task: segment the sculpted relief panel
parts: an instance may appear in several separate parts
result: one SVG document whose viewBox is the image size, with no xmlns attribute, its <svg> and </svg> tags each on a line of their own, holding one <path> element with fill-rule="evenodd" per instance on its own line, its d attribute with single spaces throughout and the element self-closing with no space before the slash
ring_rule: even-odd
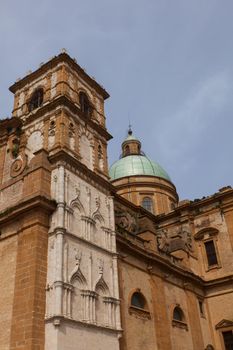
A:
<svg viewBox="0 0 233 350">
<path fill-rule="evenodd" d="M 178 250 L 183 250 L 187 252 L 193 252 L 193 243 L 192 234 L 190 228 L 186 225 L 175 228 L 175 229 L 171 230 L 173 229 L 167 230 L 169 229 L 161 229 L 157 231 L 157 240 L 158 250 L 159 250 L 166 253 L 170 253 L 174 252 Z"/>
<path fill-rule="evenodd" d="M 115 219 L 117 230 L 121 230 L 122 229 L 134 234 L 137 233 L 138 229 L 138 224 L 137 220 L 136 215 L 131 213 L 124 208 L 117 205 L 115 207 Z"/>
</svg>

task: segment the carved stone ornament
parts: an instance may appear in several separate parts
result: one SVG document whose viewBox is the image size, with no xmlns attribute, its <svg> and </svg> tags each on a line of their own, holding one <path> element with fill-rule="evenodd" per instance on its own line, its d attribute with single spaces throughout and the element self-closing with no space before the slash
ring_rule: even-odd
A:
<svg viewBox="0 0 233 350">
<path fill-rule="evenodd" d="M 75 253 L 75 257 L 76 265 L 80 266 L 81 261 L 82 257 L 82 252 L 78 250 L 75 249 L 76 255 Z"/>
<path fill-rule="evenodd" d="M 120 210 L 116 210 L 115 213 L 115 215 L 116 225 L 132 233 L 136 233 L 137 229 L 137 222 L 135 217 L 133 216 L 128 212 Z"/>
<path fill-rule="evenodd" d="M 27 163 L 27 159 L 26 155 L 20 155 L 12 164 L 10 170 L 10 176 L 14 178 L 15 177 L 22 173 L 25 168 Z"/>
<path fill-rule="evenodd" d="M 190 230 L 186 228 L 180 228 L 182 229 L 178 232 L 177 237 L 178 235 L 180 239 L 184 242 L 184 246 L 186 251 L 191 252 L 193 251 L 192 240 L 192 234 Z"/>
<path fill-rule="evenodd" d="M 96 206 L 96 210 L 98 210 L 100 207 L 101 201 L 100 203 L 100 198 L 98 195 L 95 199 Z"/>
<path fill-rule="evenodd" d="M 169 252 L 170 248 L 170 240 L 168 236 L 167 230 L 163 229 L 158 233 L 157 237 L 157 241 L 158 249 L 166 253 L 167 252 Z"/>
<path fill-rule="evenodd" d="M 158 249 L 166 253 L 170 253 L 179 250 L 183 250 L 187 252 L 191 252 L 193 251 L 192 240 L 192 233 L 187 229 L 185 229 L 181 228 L 176 234 L 168 233 L 167 229 L 162 229 L 158 231 L 157 238 Z"/>
<path fill-rule="evenodd" d="M 76 198 L 79 198 L 80 196 L 81 188 L 80 190 L 80 185 L 78 182 L 75 188 Z"/>
<path fill-rule="evenodd" d="M 104 263 L 103 259 L 98 259 L 99 261 L 99 275 L 101 275 L 102 277 L 104 268 Z"/>
</svg>

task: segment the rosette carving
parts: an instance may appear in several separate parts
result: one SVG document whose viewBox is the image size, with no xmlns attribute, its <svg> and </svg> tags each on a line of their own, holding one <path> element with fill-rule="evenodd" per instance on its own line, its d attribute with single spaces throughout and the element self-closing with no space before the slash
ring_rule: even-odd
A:
<svg viewBox="0 0 233 350">
<path fill-rule="evenodd" d="M 11 166 L 10 173 L 11 177 L 15 177 L 22 173 L 25 168 L 27 163 L 27 159 L 25 155 L 24 156 L 20 155 L 17 159 L 15 159 Z"/>
</svg>

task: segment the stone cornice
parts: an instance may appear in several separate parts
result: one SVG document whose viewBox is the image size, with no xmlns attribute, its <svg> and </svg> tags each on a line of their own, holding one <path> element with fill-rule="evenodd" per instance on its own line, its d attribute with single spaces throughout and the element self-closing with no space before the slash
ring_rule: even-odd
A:
<svg viewBox="0 0 233 350">
<path fill-rule="evenodd" d="M 8 222 L 15 221 L 18 216 L 22 215 L 31 210 L 40 209 L 45 210 L 48 214 L 48 215 L 52 213 L 56 208 L 56 202 L 46 197 L 41 195 L 37 195 L 37 196 L 34 195 L 30 197 L 20 201 L 15 205 L 9 208 L 4 209 L 0 214 L 0 226 Z"/>
<path fill-rule="evenodd" d="M 84 244 L 89 247 L 93 247 L 98 251 L 103 253 L 103 252 L 109 256 L 113 257 L 117 255 L 118 254 L 114 251 L 101 246 L 94 243 L 94 242 L 77 235 L 65 229 L 64 230 L 63 234 L 67 236 L 70 236 L 72 239 Z M 49 236 L 54 236 L 58 230 L 57 228 L 52 231 L 49 232 Z"/>
<path fill-rule="evenodd" d="M 120 237 L 117 233 L 116 235 L 117 241 L 118 244 L 122 245 L 134 255 L 138 256 L 142 258 L 152 265 L 153 263 L 158 266 L 166 270 L 170 270 L 174 276 L 174 274 L 175 274 L 186 281 L 190 280 L 192 282 L 202 287 L 203 287 L 203 283 L 204 281 L 198 276 L 197 276 L 189 270 L 189 271 L 180 265 L 172 263 L 173 262 L 169 259 L 165 257 L 150 250 L 146 250 L 135 245 L 131 242 L 121 236 Z M 151 273 L 153 273 L 152 270 Z M 153 266 L 152 269 L 153 271 Z"/>
<path fill-rule="evenodd" d="M 101 329 L 102 331 L 103 332 L 109 332 L 113 333 L 120 334 L 122 333 L 122 329 L 120 329 L 114 328 L 110 326 L 98 325 L 95 323 L 90 323 L 83 321 L 76 320 L 72 318 L 62 315 L 55 315 L 53 316 L 48 316 L 45 320 L 46 323 L 52 323 L 56 326 L 60 326 L 61 323 L 72 323 L 73 325 L 77 324 L 78 325 L 82 325 L 80 326 L 90 328 Z"/>
<path fill-rule="evenodd" d="M 95 130 L 107 140 L 110 140 L 112 137 L 105 128 L 96 123 L 91 119 L 86 117 L 82 112 L 81 114 L 80 108 L 75 105 L 67 96 L 63 95 L 62 95 L 46 104 L 43 105 L 35 111 L 33 111 L 29 114 L 27 115 L 26 120 L 24 123 L 25 125 L 32 122 L 37 119 L 44 116 L 45 114 L 54 111 L 56 108 L 56 113 L 58 113 L 59 109 L 62 110 L 62 107 L 66 107 L 71 110 L 74 114 L 78 114 L 78 115 L 85 123 L 86 124 L 90 125 L 91 128 Z"/>
<path fill-rule="evenodd" d="M 118 184 L 117 183 L 118 181 L 127 180 L 130 178 L 138 178 L 142 179 L 146 177 L 147 178 L 151 178 L 155 179 L 155 178 L 155 176 L 137 175 L 133 175 L 135 176 L 129 176 L 117 179 L 117 180 L 112 181 L 112 183 L 118 190 L 120 189 L 127 188 L 130 186 L 135 186 L 133 187 L 141 186 L 145 187 L 144 186 L 148 187 L 151 186 L 152 188 L 156 186 L 156 187 L 164 189 L 170 192 L 175 196 L 177 200 L 179 199 L 175 186 L 170 182 L 166 180 L 159 177 L 156 177 L 156 178 L 161 179 L 165 182 L 167 182 L 169 185 L 153 181 L 149 182 L 148 181 L 144 182 L 142 181 L 144 180 L 132 182 L 127 181 L 126 183 Z"/>
<path fill-rule="evenodd" d="M 69 166 L 68 168 L 71 172 L 72 171 L 78 172 L 79 176 L 85 180 L 90 180 L 92 185 L 96 188 L 96 183 L 107 190 L 113 192 L 115 191 L 115 189 L 111 184 L 111 183 L 85 166 L 85 165 L 64 150 L 65 149 L 59 148 L 61 149 L 57 149 L 56 153 L 52 154 L 50 153 L 49 157 L 48 158 L 52 165 L 53 164 L 58 164 L 60 163 L 65 164 Z"/>
<path fill-rule="evenodd" d="M 199 214 L 203 214 L 202 210 L 201 209 L 206 207 L 206 208 L 208 212 L 208 206 L 212 205 L 216 203 L 217 204 L 216 209 L 224 210 L 228 210 L 233 209 L 233 189 L 228 189 L 228 190 L 220 192 L 218 192 L 211 196 L 199 200 L 189 201 L 189 202 L 179 206 L 174 210 L 173 211 L 166 214 L 161 214 L 156 216 L 157 221 L 160 222 L 167 221 L 168 219 L 179 218 L 184 215 L 185 215 L 191 218 Z M 209 211 L 213 211 L 214 207 L 210 207 Z M 231 201 L 224 203 L 224 200 L 229 200 Z"/>
<path fill-rule="evenodd" d="M 169 184 L 169 186 L 167 186 L 160 182 L 150 181 L 145 181 L 147 182 L 141 181 L 142 182 L 136 181 L 138 182 L 132 182 L 132 184 L 141 185 L 145 185 L 145 183 L 148 185 L 155 185 L 163 187 L 163 186 L 167 188 L 176 190 L 176 189 L 175 185 L 171 182 L 161 177 L 157 176 L 148 175 L 142 174 L 144 175 L 135 175 L 125 176 L 112 181 L 112 183 L 114 183 L 120 181 L 124 179 L 133 178 L 138 178 L 142 179 L 144 178 L 149 179 L 149 178 L 153 179 L 156 178 L 163 181 L 164 182 Z M 125 187 L 128 183 L 127 181 L 127 184 L 121 184 L 116 186 L 120 186 Z"/>
<path fill-rule="evenodd" d="M 67 63 L 70 67 L 74 69 L 78 74 L 86 80 L 88 81 L 88 83 L 102 95 L 104 99 L 108 99 L 109 95 L 106 90 L 93 79 L 76 63 L 74 59 L 73 59 L 66 53 L 60 53 L 60 54 L 54 57 L 46 63 L 33 72 L 29 74 L 17 82 L 16 82 L 11 86 L 10 86 L 9 90 L 13 93 L 20 89 L 46 72 L 55 67 L 60 63 L 63 62 Z"/>
<path fill-rule="evenodd" d="M 21 127 L 22 125 L 22 120 L 21 122 L 20 118 L 16 117 L 11 117 L 13 118 L 8 118 L 0 120 L 0 133 L 1 135 L 7 131 L 7 128 L 14 128 Z"/>
<path fill-rule="evenodd" d="M 117 244 L 120 249 L 122 247 L 129 251 L 133 255 L 138 256 L 141 260 L 145 261 L 151 265 L 150 273 L 153 273 L 153 264 L 160 267 L 166 271 L 170 271 L 172 275 L 177 275 L 180 279 L 185 281 L 185 285 L 188 290 L 189 282 L 193 283 L 206 290 L 221 286 L 221 285 L 232 284 L 233 282 L 233 274 L 231 275 L 215 278 L 211 280 L 207 281 L 195 274 L 191 271 L 186 269 L 182 266 L 174 263 L 170 260 L 168 258 L 164 257 L 159 254 L 150 250 L 140 247 L 120 235 L 116 233 Z"/>
<path fill-rule="evenodd" d="M 208 281 L 204 281 L 205 287 L 211 288 L 217 286 L 219 286 L 223 284 L 227 284 L 229 283 L 233 284 L 233 274 L 229 275 L 213 279 Z"/>
</svg>

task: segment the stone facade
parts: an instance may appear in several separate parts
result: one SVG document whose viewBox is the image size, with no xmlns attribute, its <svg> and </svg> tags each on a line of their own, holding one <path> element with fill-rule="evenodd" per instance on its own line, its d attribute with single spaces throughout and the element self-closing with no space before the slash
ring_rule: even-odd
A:
<svg viewBox="0 0 233 350">
<path fill-rule="evenodd" d="M 14 84 L 10 89 L 15 95 L 12 118 L 0 121 L 0 247 L 1 261 L 0 270 L 1 282 L 0 305 L 0 348 L 4 350 L 78 350 L 101 349 L 126 350 L 198 350 L 202 349 L 229 350 L 233 328 L 233 190 L 227 186 L 212 196 L 200 200 L 179 202 L 175 187 L 169 180 L 154 176 L 134 176 L 117 180 L 111 183 L 108 176 L 107 143 L 111 136 L 105 128 L 104 101 L 109 95 L 94 79 L 89 77 L 76 62 L 63 52 L 41 66 L 37 70 Z M 156 216 L 140 206 L 144 194 L 152 196 Z M 137 153 L 140 141 L 123 143 L 123 152 Z"/>
<path fill-rule="evenodd" d="M 119 269 L 122 323 L 123 330 L 122 349 L 156 349 L 194 349 L 206 349 L 209 344 L 215 349 L 229 349 L 224 345 L 223 334 L 225 330 L 232 331 L 233 305 L 232 275 L 233 267 L 232 259 L 231 230 L 233 198 L 233 192 L 232 188 L 226 188 L 208 198 L 194 202 L 182 203 L 173 211 L 165 215 L 158 216 L 154 219 L 144 210 L 129 204 L 120 197 L 116 199 L 116 220 L 117 244 L 119 255 Z M 217 258 L 216 263 L 212 265 L 208 264 L 205 242 L 214 241 Z M 139 291 L 145 298 L 147 305 L 143 308 L 138 308 L 133 305 L 131 296 L 134 291 Z M 182 311 L 183 315 L 182 320 L 174 319 L 173 311 L 177 305 Z M 135 222 L 127 226 L 122 217 L 126 211 L 130 212 L 130 222 Z M 149 338 L 146 331 L 138 332 L 145 327 L 151 333 Z"/>
</svg>

